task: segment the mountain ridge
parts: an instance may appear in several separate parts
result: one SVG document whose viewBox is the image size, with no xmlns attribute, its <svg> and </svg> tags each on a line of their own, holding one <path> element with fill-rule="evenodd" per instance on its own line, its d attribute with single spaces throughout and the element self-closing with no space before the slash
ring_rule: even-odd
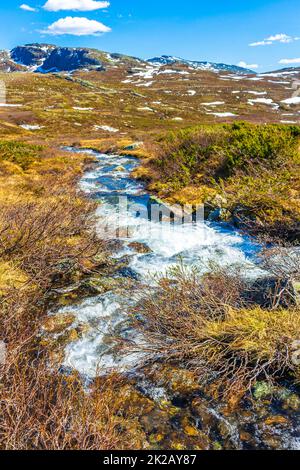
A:
<svg viewBox="0 0 300 470">
<path fill-rule="evenodd" d="M 186 65 L 192 67 L 196 69 L 205 70 L 225 71 L 236 72 L 246 74 L 256 74 L 256 72 L 250 69 L 241 67 L 236 65 L 232 65 L 223 63 L 218 63 L 207 61 L 199 61 L 189 60 L 178 57 L 166 55 L 161 55 L 163 56 L 151 58 L 147 60 L 150 63 L 155 64 L 168 65 L 177 64 L 175 63 Z"/>
<path fill-rule="evenodd" d="M 194 61 L 172 56 L 166 55 L 159 56 L 145 60 L 140 58 L 117 53 L 112 53 L 90 48 L 82 47 L 62 47 L 51 44 L 41 43 L 30 43 L 25 45 L 17 46 L 7 53 L 6 61 L 3 57 L 1 64 L 1 68 L 4 72 L 6 67 L 8 72 L 15 71 L 13 64 L 24 67 L 24 71 L 40 72 L 44 73 L 55 72 L 69 72 L 85 68 L 104 70 L 106 66 L 116 65 L 118 62 L 127 65 L 131 65 L 139 63 L 146 65 L 160 66 L 171 65 L 182 65 L 201 70 L 216 72 L 226 72 L 246 74 L 257 74 L 252 70 L 234 65 L 222 63 L 217 63 L 206 61 Z M 7 51 L 1 51 L 2 54 Z"/>
</svg>

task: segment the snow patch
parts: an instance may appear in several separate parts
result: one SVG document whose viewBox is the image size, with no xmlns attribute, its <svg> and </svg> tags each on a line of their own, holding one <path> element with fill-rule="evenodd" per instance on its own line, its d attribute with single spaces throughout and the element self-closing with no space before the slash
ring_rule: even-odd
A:
<svg viewBox="0 0 300 470">
<path fill-rule="evenodd" d="M 282 101 L 282 103 L 289 104 L 300 104 L 300 97 L 293 97 Z"/>
<path fill-rule="evenodd" d="M 44 128 L 44 126 L 36 125 L 30 125 L 24 124 L 19 126 L 23 128 L 23 129 L 32 131 L 39 130 L 43 128 Z"/>
<path fill-rule="evenodd" d="M 102 126 L 96 125 L 94 127 L 95 130 L 103 130 L 109 132 L 115 133 L 119 131 L 120 130 L 106 125 L 100 125 Z"/>
<path fill-rule="evenodd" d="M 258 96 L 266 95 L 268 93 L 264 91 L 265 92 L 251 91 L 246 91 L 246 93 L 251 94 Z"/>
<path fill-rule="evenodd" d="M 190 75 L 190 72 L 185 71 L 181 71 L 169 69 L 164 70 L 160 71 L 159 70 L 158 74 L 173 74 L 186 75 Z"/>
<path fill-rule="evenodd" d="M 91 111 L 95 109 L 93 108 L 85 107 L 87 108 L 81 107 L 73 107 L 74 110 L 83 111 Z"/>
<path fill-rule="evenodd" d="M 249 103 L 252 107 L 253 106 L 256 104 L 263 104 L 274 107 L 274 108 L 278 109 L 279 107 L 280 106 L 276 103 L 270 98 L 259 98 L 255 99 L 252 99 L 248 100 L 248 105 Z"/>
<path fill-rule="evenodd" d="M 146 111 L 153 112 L 155 111 L 151 108 L 146 106 L 147 107 L 140 107 L 136 109 L 139 111 Z"/>
<path fill-rule="evenodd" d="M 226 103 L 223 101 L 214 101 L 216 102 L 204 103 L 200 103 L 204 106 L 216 106 L 223 105 Z"/>
<path fill-rule="evenodd" d="M 135 86 L 139 87 L 149 87 L 153 85 L 154 81 L 150 81 L 146 83 L 140 83 Z"/>
<path fill-rule="evenodd" d="M 23 105 L 19 104 L 12 104 L 0 103 L 0 107 L 20 107 Z"/>
<path fill-rule="evenodd" d="M 228 112 L 224 112 L 222 113 L 206 113 L 209 114 L 214 115 L 214 116 L 222 118 L 223 117 L 236 117 L 239 115 L 232 113 Z"/>
</svg>

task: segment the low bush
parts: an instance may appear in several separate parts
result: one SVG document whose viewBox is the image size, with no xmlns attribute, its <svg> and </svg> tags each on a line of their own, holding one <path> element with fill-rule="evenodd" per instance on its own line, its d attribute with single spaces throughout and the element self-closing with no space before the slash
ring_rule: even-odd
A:
<svg viewBox="0 0 300 470">
<path fill-rule="evenodd" d="M 9 141 L 0 141 L 0 161 L 8 161 L 16 164 L 20 166 L 24 170 L 28 169 L 32 163 L 38 159 L 42 150 L 42 146 L 26 144 L 21 142 Z"/>
<path fill-rule="evenodd" d="M 147 355 L 147 361 L 157 361 L 168 362 L 195 372 L 202 384 L 214 382 L 219 386 L 221 394 L 227 393 L 239 395 L 253 387 L 258 379 L 271 381 L 290 374 L 299 377 L 300 368 L 293 361 L 293 346 L 299 338 L 300 324 L 300 312 L 299 307 L 288 309 L 265 309 L 246 302 L 243 295 L 245 284 L 238 271 L 229 273 L 220 269 L 209 275 L 201 276 L 195 272 L 190 272 L 180 267 L 158 282 L 158 290 L 146 290 L 142 296 L 137 308 L 132 317 L 133 322 L 142 334 L 143 340 L 133 347 L 142 348 Z"/>
</svg>

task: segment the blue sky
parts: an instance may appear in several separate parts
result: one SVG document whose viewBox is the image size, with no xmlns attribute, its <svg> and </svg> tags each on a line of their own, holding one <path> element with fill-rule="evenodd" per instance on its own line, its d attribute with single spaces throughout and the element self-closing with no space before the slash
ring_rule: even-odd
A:
<svg viewBox="0 0 300 470">
<path fill-rule="evenodd" d="M 156 55 L 168 54 L 196 60 L 208 60 L 236 64 L 243 63 L 257 67 L 257 71 L 264 71 L 291 65 L 300 65 L 300 0 L 215 0 L 211 1 L 187 0 L 112 0 L 105 2 L 94 0 L 26 0 L 14 0 L 6 1 L 0 0 L 0 49 L 8 49 L 20 44 L 32 42 L 46 42 L 59 45 L 92 47 L 113 52 L 119 52 L 146 58 Z"/>
</svg>

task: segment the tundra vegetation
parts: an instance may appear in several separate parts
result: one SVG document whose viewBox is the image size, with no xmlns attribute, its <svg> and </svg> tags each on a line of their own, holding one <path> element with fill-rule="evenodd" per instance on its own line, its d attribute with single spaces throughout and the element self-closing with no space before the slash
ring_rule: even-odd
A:
<svg viewBox="0 0 300 470">
<path fill-rule="evenodd" d="M 155 141 L 149 148 L 152 155 L 136 172 L 136 176 L 148 180 L 149 189 L 156 192 L 158 196 L 172 202 L 184 204 L 205 204 L 208 212 L 221 208 L 219 216 L 243 226 L 257 234 L 268 234 L 273 238 L 282 238 L 290 241 L 299 239 L 300 219 L 300 160 L 299 145 L 300 130 L 299 126 L 263 125 L 255 125 L 243 122 L 211 126 L 200 126 L 168 133 Z"/>
</svg>

